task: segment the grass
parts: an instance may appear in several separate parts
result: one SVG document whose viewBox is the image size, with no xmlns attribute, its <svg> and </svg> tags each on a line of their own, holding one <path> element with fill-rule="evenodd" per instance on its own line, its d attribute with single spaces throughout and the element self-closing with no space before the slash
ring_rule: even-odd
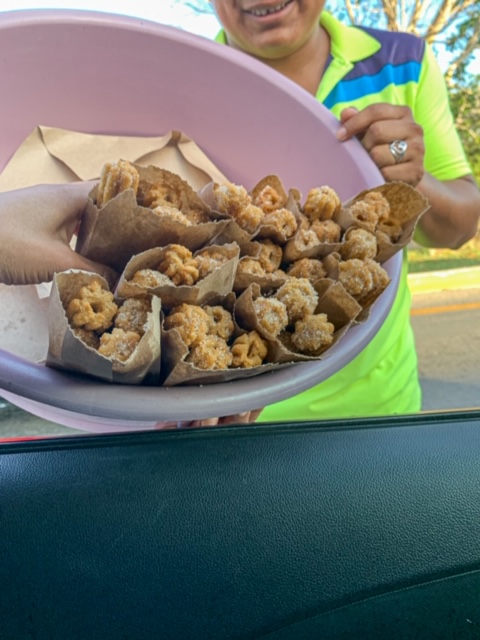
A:
<svg viewBox="0 0 480 640">
<path fill-rule="evenodd" d="M 462 268 L 474 266 L 480 266 L 480 229 L 475 238 L 457 250 L 439 249 L 429 249 L 421 247 L 417 245 L 413 245 L 408 249 L 409 265 L 409 272 L 412 273 Z"/>
</svg>

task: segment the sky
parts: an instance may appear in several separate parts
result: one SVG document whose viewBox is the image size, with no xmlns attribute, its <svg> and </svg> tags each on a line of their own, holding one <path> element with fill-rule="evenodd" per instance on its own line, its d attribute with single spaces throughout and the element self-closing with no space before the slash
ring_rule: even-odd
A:
<svg viewBox="0 0 480 640">
<path fill-rule="evenodd" d="M 165 24 L 178 27 L 208 38 L 214 38 L 220 27 L 214 15 L 199 15 L 187 7 L 182 0 L 0 0 L 0 11 L 46 8 L 62 8 L 101 11 L 132 16 L 155 21 Z"/>
<path fill-rule="evenodd" d="M 213 39 L 219 30 L 219 25 L 214 15 L 197 14 L 185 4 L 185 0 L 0 0 L 0 12 L 26 9 L 53 8 L 79 9 L 114 13 L 132 16 L 182 28 L 198 35 Z M 474 73 L 480 73 L 480 55 L 477 55 L 475 61 L 468 68 Z M 437 52 L 440 66 L 446 69 L 448 60 L 439 48 Z"/>
</svg>

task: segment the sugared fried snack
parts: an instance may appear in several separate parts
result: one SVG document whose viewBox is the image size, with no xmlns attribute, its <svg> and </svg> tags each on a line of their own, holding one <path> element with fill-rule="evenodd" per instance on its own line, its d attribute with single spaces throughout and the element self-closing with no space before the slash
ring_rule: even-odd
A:
<svg viewBox="0 0 480 640">
<path fill-rule="evenodd" d="M 191 345 L 189 353 L 186 358 L 186 361 L 191 363 L 196 367 L 203 370 L 221 370 L 226 369 L 232 364 L 233 356 L 225 340 L 217 335 L 208 335 L 203 338 L 195 342 Z"/>
<path fill-rule="evenodd" d="M 342 230 L 340 226 L 334 221 L 330 219 L 324 220 L 317 219 L 312 222 L 310 229 L 315 232 L 319 241 L 322 243 L 336 243 L 340 241 Z"/>
<path fill-rule="evenodd" d="M 283 208 L 283 198 L 272 185 L 267 185 L 261 189 L 261 190 L 256 196 L 253 201 L 253 204 L 260 208 L 264 213 L 269 213 L 273 211 L 278 209 Z"/>
<path fill-rule="evenodd" d="M 165 205 L 159 205 L 152 209 L 159 217 L 168 218 L 186 226 L 189 226 L 193 223 L 180 210 L 174 207 Z"/>
<path fill-rule="evenodd" d="M 398 241 L 402 233 L 402 228 L 400 224 L 396 223 L 392 220 L 385 219 L 387 220 L 380 220 L 377 225 L 376 229 L 376 233 L 379 238 L 382 237 L 381 234 L 384 234 L 383 238 L 393 243 Z"/>
<path fill-rule="evenodd" d="M 260 208 L 252 204 L 248 204 L 245 208 L 238 211 L 233 214 L 233 217 L 239 226 L 248 233 L 254 233 L 263 222 L 265 214 Z"/>
<path fill-rule="evenodd" d="M 228 183 L 224 184 L 214 184 L 213 191 L 217 207 L 220 212 L 225 213 L 234 217 L 238 214 L 250 204 L 251 204 L 251 198 L 246 189 L 242 186 L 236 185 L 232 183 Z"/>
<path fill-rule="evenodd" d="M 98 349 L 100 343 L 100 339 L 98 335 L 95 331 L 91 331 L 81 328 L 74 328 L 73 331 L 74 335 L 78 338 L 84 343 L 88 346 L 96 350 Z"/>
<path fill-rule="evenodd" d="M 259 233 L 259 237 L 264 238 L 270 238 L 278 242 L 283 243 L 292 237 L 297 229 L 298 225 L 294 214 L 289 209 L 281 208 L 265 215 L 263 222 L 265 229 L 262 228 Z"/>
<path fill-rule="evenodd" d="M 158 207 L 171 207 L 180 210 L 185 200 L 180 192 L 173 189 L 167 184 L 156 183 L 152 183 L 145 180 L 140 180 L 138 185 L 137 198 L 138 204 L 144 207 L 155 209 Z"/>
<path fill-rule="evenodd" d="M 351 205 L 348 210 L 355 221 L 359 223 L 364 228 L 373 233 L 378 222 L 378 212 L 376 206 L 364 200 L 359 200 Z"/>
<path fill-rule="evenodd" d="M 285 305 L 287 312 L 289 324 L 292 324 L 308 315 L 313 314 L 318 304 L 318 294 L 309 280 L 305 278 L 295 278 L 291 277 L 275 292 L 274 297 Z"/>
<path fill-rule="evenodd" d="M 174 244 L 166 249 L 162 259 L 157 268 L 160 272 L 167 276 L 177 286 L 183 285 L 190 286 L 194 285 L 199 280 L 199 273 L 198 264 L 196 260 L 189 249 L 181 245 Z"/>
<path fill-rule="evenodd" d="M 207 223 L 211 220 L 207 212 L 202 210 L 189 207 L 185 215 L 190 222 L 194 225 Z"/>
<path fill-rule="evenodd" d="M 140 341 L 141 337 L 139 334 L 133 331 L 125 331 L 119 328 L 114 328 L 111 333 L 104 333 L 100 338 L 100 345 L 98 349 L 99 353 L 107 357 L 124 362 L 131 356 Z"/>
<path fill-rule="evenodd" d="M 312 221 L 317 220 L 327 220 L 331 219 L 340 211 L 341 203 L 339 196 L 331 187 L 326 186 L 322 186 L 310 190 L 307 195 L 303 210 L 304 214 Z"/>
<path fill-rule="evenodd" d="M 340 250 L 340 254 L 345 261 L 352 258 L 357 258 L 361 260 L 371 259 L 375 258 L 378 249 L 376 236 L 367 230 L 359 228 L 352 228 L 346 231 L 343 245 Z"/>
<path fill-rule="evenodd" d="M 390 205 L 387 199 L 380 193 L 376 191 L 370 191 L 363 196 L 362 199 L 363 202 L 368 204 L 371 209 L 374 210 L 378 220 L 380 221 L 389 219 L 390 213 Z"/>
<path fill-rule="evenodd" d="M 186 346 L 190 347 L 193 343 L 204 339 L 209 332 L 211 320 L 209 316 L 201 307 L 184 303 L 184 304 L 174 308 L 165 320 L 164 325 L 167 330 L 175 328 L 179 333 Z"/>
<path fill-rule="evenodd" d="M 372 274 L 365 262 L 359 259 L 353 258 L 339 263 L 339 280 L 349 294 L 358 300 L 369 294 L 373 286 L 373 279 Z"/>
<path fill-rule="evenodd" d="M 199 280 L 204 278 L 227 262 L 229 258 L 217 248 L 213 247 L 208 247 L 196 253 L 195 258 L 198 266 L 199 276 Z"/>
<path fill-rule="evenodd" d="M 232 366 L 236 368 L 251 368 L 259 366 L 263 363 L 268 353 L 267 342 L 254 330 L 238 337 L 234 342 L 231 348 L 231 352 L 233 357 Z"/>
<path fill-rule="evenodd" d="M 243 274 L 265 276 L 266 273 L 260 262 L 257 258 L 245 257 L 240 259 L 237 267 L 237 274 Z"/>
<path fill-rule="evenodd" d="M 258 297 L 253 304 L 259 325 L 271 336 L 277 336 L 288 324 L 288 316 L 286 307 L 284 303 L 274 298 Z"/>
<path fill-rule="evenodd" d="M 137 193 L 139 182 L 139 175 L 137 170 L 129 161 L 120 159 L 117 163 L 106 163 L 103 167 L 101 172 L 99 185 L 97 186 L 96 200 L 97 207 L 100 208 L 120 193 L 128 189 L 133 189 L 134 193 Z"/>
<path fill-rule="evenodd" d="M 234 330 L 234 325 L 231 313 L 218 304 L 214 306 L 207 306 L 203 307 L 204 310 L 210 318 L 210 322 L 209 335 L 216 335 L 222 338 L 223 340 L 228 341 L 232 335 Z"/>
<path fill-rule="evenodd" d="M 329 322 L 326 314 L 322 313 L 308 316 L 303 319 L 296 322 L 294 331 L 291 335 L 291 342 L 297 351 L 307 354 L 314 354 L 322 350 L 331 345 L 335 328 L 333 324 Z"/>
<path fill-rule="evenodd" d="M 172 285 L 174 284 L 166 275 L 162 273 L 157 270 L 149 269 L 141 269 L 134 274 L 130 281 L 142 287 L 149 288 L 154 288 L 159 286 Z"/>
<path fill-rule="evenodd" d="M 287 270 L 287 275 L 297 278 L 307 278 L 310 282 L 314 282 L 319 279 L 326 277 L 326 271 L 321 260 L 310 258 L 302 258 L 292 263 Z"/>
<path fill-rule="evenodd" d="M 372 291 L 376 296 L 383 291 L 390 282 L 390 278 L 386 270 L 377 262 L 371 259 L 367 259 L 365 263 L 368 269 L 372 276 Z"/>
<path fill-rule="evenodd" d="M 73 298 L 66 309 L 67 317 L 72 328 L 82 328 L 87 330 L 100 332 L 105 330 L 112 326 L 113 319 L 118 309 L 112 292 L 102 288 L 98 280 L 94 280 L 90 283 L 80 288 L 77 298 Z"/>
<path fill-rule="evenodd" d="M 147 325 L 148 314 L 151 310 L 151 298 L 143 297 L 138 298 L 129 298 L 124 301 L 118 310 L 114 320 L 114 327 L 122 329 L 125 331 L 133 331 L 137 333 L 141 336 L 145 333 L 146 323 Z"/>
<path fill-rule="evenodd" d="M 257 258 L 266 273 L 272 273 L 279 269 L 283 255 L 282 248 L 269 239 L 265 239 L 258 242 L 260 246 L 260 250 L 257 256 Z"/>
<path fill-rule="evenodd" d="M 301 228 L 297 233 L 294 240 L 296 247 L 301 251 L 312 249 L 320 244 L 320 241 L 315 231 L 309 227 L 307 228 Z"/>
</svg>

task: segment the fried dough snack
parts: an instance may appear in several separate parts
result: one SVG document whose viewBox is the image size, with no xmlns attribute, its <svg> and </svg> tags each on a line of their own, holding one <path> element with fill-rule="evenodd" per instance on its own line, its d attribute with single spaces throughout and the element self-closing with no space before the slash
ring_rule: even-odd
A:
<svg viewBox="0 0 480 640">
<path fill-rule="evenodd" d="M 253 303 L 259 326 L 268 334 L 272 336 L 277 336 L 288 324 L 288 318 L 287 309 L 284 303 L 274 298 L 269 298 L 259 296 Z"/>
<path fill-rule="evenodd" d="M 290 337 L 292 344 L 297 351 L 307 354 L 315 354 L 326 348 L 332 344 L 334 335 L 335 328 L 333 324 L 329 322 L 326 314 L 320 313 L 321 314 L 310 315 L 301 320 L 295 321 L 295 328 Z"/>
<path fill-rule="evenodd" d="M 331 220 L 340 211 L 341 203 L 339 196 L 331 187 L 326 186 L 322 186 L 310 190 L 307 194 L 306 200 L 303 207 L 303 211 L 310 221 L 319 220 Z"/>
<path fill-rule="evenodd" d="M 101 337 L 98 352 L 106 357 L 111 358 L 125 362 L 131 356 L 140 340 L 140 335 L 132 331 L 125 331 L 122 329 L 114 328 L 111 333 L 104 333 Z"/>
<path fill-rule="evenodd" d="M 225 184 L 215 184 L 213 187 L 213 192 L 218 210 L 233 217 L 237 215 L 251 203 L 251 198 L 246 189 L 242 186 L 237 185 L 233 183 L 227 183 Z"/>
<path fill-rule="evenodd" d="M 166 275 L 162 273 L 157 270 L 149 269 L 141 269 L 136 272 L 131 279 L 130 282 L 134 283 L 142 287 L 149 288 L 154 288 L 159 286 L 172 285 L 174 284 Z"/>
<path fill-rule="evenodd" d="M 192 286 L 199 280 L 199 272 L 197 260 L 192 255 L 191 251 L 182 245 L 172 244 L 166 250 L 160 263 L 158 264 L 157 269 L 171 280 L 177 286 L 183 285 Z"/>
<path fill-rule="evenodd" d="M 373 233 L 374 232 L 378 222 L 378 212 L 376 206 L 371 204 L 368 201 L 360 200 L 353 203 L 348 209 L 353 219 L 364 228 Z"/>
<path fill-rule="evenodd" d="M 265 276 L 266 274 L 265 270 L 260 262 L 258 258 L 246 257 L 242 257 L 239 261 L 237 268 L 237 274 L 245 274 L 252 275 Z"/>
<path fill-rule="evenodd" d="M 312 249 L 320 244 L 320 240 L 314 230 L 309 227 L 307 228 L 301 228 L 298 232 L 295 237 L 295 243 L 299 250 L 301 251 L 309 249 Z"/>
<path fill-rule="evenodd" d="M 118 309 L 117 305 L 114 301 L 113 293 L 103 288 L 97 280 L 94 280 L 90 283 L 80 288 L 78 296 L 70 301 L 66 310 L 67 317 L 72 328 L 82 328 L 91 331 L 103 332 L 112 326 L 113 319 Z"/>
<path fill-rule="evenodd" d="M 303 258 L 291 263 L 287 270 L 287 275 L 297 278 L 307 278 L 310 282 L 314 282 L 319 279 L 326 277 L 326 271 L 321 260 L 310 258 Z"/>
<path fill-rule="evenodd" d="M 375 213 L 379 221 L 387 220 L 390 215 L 390 205 L 387 199 L 380 193 L 376 191 L 370 191 L 363 196 L 361 200 L 368 205 Z"/>
<path fill-rule="evenodd" d="M 169 218 L 178 222 L 186 226 L 189 226 L 193 223 L 180 210 L 172 206 L 168 206 L 164 204 L 153 207 L 153 212 L 161 217 Z"/>
<path fill-rule="evenodd" d="M 378 249 L 376 236 L 372 233 L 364 229 L 358 228 L 351 228 L 346 231 L 344 239 L 344 243 L 340 250 L 341 257 L 345 260 L 353 258 L 357 258 L 361 260 L 371 259 L 375 258 Z"/>
<path fill-rule="evenodd" d="M 376 261 L 368 258 L 365 262 L 368 269 L 372 276 L 372 291 L 374 295 L 377 295 L 383 291 L 390 282 L 390 278 L 388 274 L 384 268 Z"/>
<path fill-rule="evenodd" d="M 189 186 L 175 175 L 168 172 L 163 172 L 163 182 L 150 182 L 144 179 L 140 179 L 137 194 L 137 203 L 141 206 L 155 210 L 158 215 L 169 215 L 184 225 L 185 221 L 177 212 L 180 212 L 190 224 L 201 224 L 209 221 L 210 219 L 206 211 L 202 211 L 192 206 L 190 202 L 191 194 L 189 195 Z M 171 213 L 167 210 L 172 209 Z"/>
<path fill-rule="evenodd" d="M 260 248 L 257 258 L 266 273 L 273 273 L 280 267 L 283 255 L 282 248 L 269 239 L 258 241 Z"/>
<path fill-rule="evenodd" d="M 356 258 L 353 258 L 339 263 L 339 280 L 349 294 L 358 300 L 366 296 L 372 290 L 373 284 L 373 278 L 371 273 L 364 261 Z"/>
<path fill-rule="evenodd" d="M 103 166 L 100 177 L 100 181 L 97 188 L 96 201 L 97 207 L 100 208 L 120 193 L 128 189 L 132 189 L 136 195 L 139 184 L 139 175 L 137 170 L 129 161 L 121 159 L 116 163 L 107 163 Z"/>
<path fill-rule="evenodd" d="M 97 350 L 100 344 L 100 339 L 98 335 L 95 331 L 88 330 L 78 327 L 73 329 L 74 335 L 78 338 L 85 344 L 93 349 Z"/>
<path fill-rule="evenodd" d="M 216 335 L 226 341 L 230 339 L 234 331 L 234 322 L 231 313 L 218 304 L 214 306 L 207 306 L 203 307 L 210 320 L 209 335 Z"/>
<path fill-rule="evenodd" d="M 275 292 L 274 297 L 285 305 L 287 312 L 289 324 L 293 325 L 297 321 L 304 318 L 305 316 L 313 314 L 318 304 L 318 294 L 309 280 L 305 278 L 297 278 L 291 277 Z"/>
<path fill-rule="evenodd" d="M 98 352 L 106 357 L 125 362 L 131 356 L 139 342 L 140 342 L 141 336 L 134 331 L 126 331 L 120 328 L 114 328 L 111 333 L 104 333 L 100 338 L 100 345 L 98 348 Z"/>
<path fill-rule="evenodd" d="M 153 209 L 160 207 L 168 208 L 169 207 L 180 210 L 185 200 L 180 192 L 174 190 L 166 184 L 152 183 L 145 180 L 140 180 L 139 182 L 137 194 L 137 202 L 142 206 Z"/>
<path fill-rule="evenodd" d="M 233 357 L 232 362 L 232 366 L 236 368 L 251 368 L 259 366 L 263 363 L 268 353 L 268 348 L 267 343 L 254 329 L 248 333 L 243 334 L 237 338 L 232 345 L 231 352 Z"/>
<path fill-rule="evenodd" d="M 272 185 L 267 185 L 263 187 L 253 200 L 253 204 L 260 208 L 264 213 L 270 213 L 278 209 L 283 208 L 283 198 Z"/>
<path fill-rule="evenodd" d="M 262 223 L 264 219 L 264 212 L 260 208 L 253 205 L 254 204 L 249 204 L 243 209 L 234 214 L 234 219 L 240 227 L 248 233 L 254 233 Z"/>
<path fill-rule="evenodd" d="M 200 251 L 195 256 L 195 260 L 196 260 L 199 273 L 199 280 L 204 278 L 211 273 L 212 273 L 228 261 L 228 257 L 216 248 L 208 247 Z"/>
<path fill-rule="evenodd" d="M 191 345 L 189 353 L 186 358 L 186 362 L 189 362 L 197 368 L 204 370 L 221 370 L 226 369 L 232 364 L 233 358 L 232 354 L 225 340 L 217 335 L 208 335 L 203 338 L 195 342 Z"/>
<path fill-rule="evenodd" d="M 167 330 L 175 328 L 179 333 L 183 342 L 188 348 L 194 343 L 200 341 L 206 337 L 209 332 L 211 323 L 210 316 L 199 306 L 184 303 L 173 309 L 165 320 L 164 325 Z"/>
<path fill-rule="evenodd" d="M 148 314 L 151 310 L 151 298 L 143 297 L 138 298 L 129 298 L 124 301 L 118 310 L 114 320 L 114 327 L 124 330 L 126 332 L 133 331 L 141 336 L 144 335 L 148 318 Z"/>
<path fill-rule="evenodd" d="M 378 222 L 376 229 L 376 233 L 379 238 L 384 237 L 389 241 L 393 243 L 397 242 L 401 236 L 402 232 L 402 228 L 400 224 L 394 222 L 394 221 L 386 219 Z"/>
<path fill-rule="evenodd" d="M 294 235 L 297 229 L 298 224 L 294 214 L 288 209 L 283 208 L 281 209 L 277 209 L 265 215 L 262 226 L 258 235 L 261 238 L 269 238 L 280 243 L 284 243 Z"/>
<path fill-rule="evenodd" d="M 324 220 L 316 219 L 311 223 L 310 229 L 315 232 L 318 239 L 321 243 L 336 243 L 340 241 L 342 230 L 339 224 L 337 224 L 334 220 L 330 219 Z"/>
</svg>

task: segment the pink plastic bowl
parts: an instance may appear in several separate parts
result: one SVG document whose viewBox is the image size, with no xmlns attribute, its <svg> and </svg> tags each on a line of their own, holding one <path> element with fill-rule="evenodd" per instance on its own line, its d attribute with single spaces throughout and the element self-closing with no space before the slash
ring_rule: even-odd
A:
<svg viewBox="0 0 480 640">
<path fill-rule="evenodd" d="M 195 140 L 223 173 L 236 183 L 249 187 L 268 174 L 279 174 L 287 187 L 297 187 L 305 194 L 310 188 L 324 184 L 334 187 L 344 200 L 362 190 L 382 183 L 382 177 L 357 140 L 339 144 L 334 135 L 339 123 L 321 104 L 291 81 L 244 54 L 186 32 L 142 20 L 102 13 L 58 10 L 0 12 L 0 76 L 1 80 L 0 121 L 0 170 L 24 139 L 38 124 L 93 133 L 133 135 L 160 135 L 177 128 Z M 115 426 L 140 428 L 149 421 L 205 418 L 248 410 L 289 397 L 329 377 L 356 356 L 375 335 L 390 309 L 396 290 L 401 258 L 398 254 L 386 266 L 394 282 L 378 301 L 368 321 L 350 330 L 323 360 L 253 378 L 207 387 L 166 388 L 119 387 L 63 374 L 5 352 L 0 360 L 0 386 L 12 401 L 46 418 L 81 428 L 116 430 Z"/>
</svg>

